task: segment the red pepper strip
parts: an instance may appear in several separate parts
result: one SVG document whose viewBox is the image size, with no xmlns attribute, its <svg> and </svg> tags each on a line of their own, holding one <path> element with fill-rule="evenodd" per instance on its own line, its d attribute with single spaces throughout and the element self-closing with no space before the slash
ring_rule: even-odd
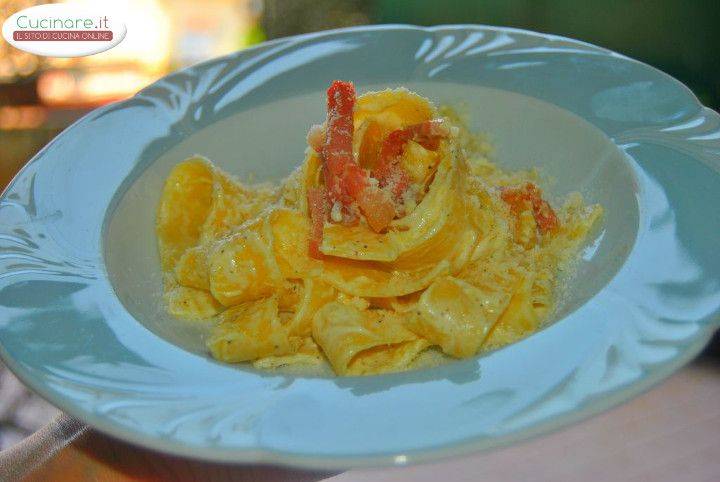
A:
<svg viewBox="0 0 720 482">
<path fill-rule="evenodd" d="M 327 110 L 326 137 L 322 152 L 324 167 L 325 184 L 328 190 L 329 199 L 331 203 L 339 202 L 342 208 L 343 224 L 353 224 L 357 219 L 357 214 L 350 208 L 355 199 L 361 198 L 364 190 L 368 184 L 368 175 L 353 159 L 352 144 L 354 127 L 353 122 L 353 111 L 356 98 L 355 90 L 352 82 L 334 81 L 327 92 Z"/>
<path fill-rule="evenodd" d="M 341 181 L 341 185 L 345 193 L 351 198 L 350 203 L 353 200 L 359 199 L 364 191 L 368 187 L 369 181 L 367 172 L 361 168 L 357 163 L 351 163 L 345 166 L 345 167 Z"/>
<path fill-rule="evenodd" d="M 373 231 L 380 232 L 386 228 L 394 218 L 396 214 L 395 204 L 388 194 L 376 186 L 370 185 L 367 172 L 355 163 L 346 166 L 343 181 L 343 186 L 350 196 L 356 201 L 368 224 Z"/>
<path fill-rule="evenodd" d="M 447 138 L 449 134 L 448 130 L 443 119 L 434 119 L 391 132 L 384 141 L 380 153 L 380 157 L 373 175 L 379 182 L 381 187 L 390 185 L 393 195 L 397 198 L 401 196 L 409 186 L 409 180 L 407 175 L 398 165 L 398 159 L 402 155 L 407 144 L 411 139 L 429 150 L 437 150 L 441 139 Z"/>
<path fill-rule="evenodd" d="M 338 201 L 345 206 L 351 204 L 352 200 L 343 185 L 343 180 L 347 166 L 354 164 L 352 149 L 353 127 L 353 112 L 355 101 L 355 89 L 351 82 L 336 81 L 331 84 L 327 92 L 327 110 L 326 137 L 322 152 L 325 183 L 331 203 Z"/>
<path fill-rule="evenodd" d="M 395 206 L 388 196 L 370 185 L 368 173 L 355 162 L 352 151 L 353 125 L 353 111 L 355 100 L 355 92 L 353 84 L 349 82 L 334 81 L 328 90 L 326 133 L 326 139 L 322 151 L 325 181 L 330 202 L 339 202 L 342 208 L 343 224 L 352 224 L 357 221 L 357 216 L 352 207 L 356 201 L 371 228 L 378 232 L 386 227 L 395 216 Z"/>
<path fill-rule="evenodd" d="M 346 169 L 343 180 L 343 186 L 351 197 L 355 199 L 368 224 L 373 231 L 379 232 L 386 228 L 395 216 L 396 212 L 395 204 L 388 194 L 376 186 L 370 185 L 367 172 L 361 168 L 358 164 L 353 163 L 346 166 Z"/>
<path fill-rule="evenodd" d="M 309 256 L 316 259 L 322 259 L 323 255 L 320 250 L 323 235 L 324 223 L 327 218 L 328 210 L 327 194 L 324 187 L 317 187 L 308 189 L 308 203 L 311 221 L 310 237 L 309 244 Z"/>
<path fill-rule="evenodd" d="M 385 229 L 395 217 L 396 213 L 395 205 L 388 193 L 376 187 L 369 187 L 364 190 L 362 195 L 357 201 L 360 208 L 363 213 L 368 224 L 372 230 L 379 233 Z"/>
<path fill-rule="evenodd" d="M 548 202 L 543 199 L 541 190 L 532 183 L 528 183 L 522 187 L 512 188 L 506 188 L 502 189 L 501 194 L 502 199 L 510 206 L 513 215 L 518 216 L 520 212 L 526 209 L 531 208 L 533 212 L 533 216 L 540 232 L 543 234 L 556 231 L 559 227 L 559 221 L 556 214 Z"/>
</svg>

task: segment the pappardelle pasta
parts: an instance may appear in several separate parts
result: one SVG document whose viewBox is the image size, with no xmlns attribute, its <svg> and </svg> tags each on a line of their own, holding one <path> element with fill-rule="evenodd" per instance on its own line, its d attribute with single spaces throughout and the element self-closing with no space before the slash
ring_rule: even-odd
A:
<svg viewBox="0 0 720 482">
<path fill-rule="evenodd" d="M 192 157 L 175 166 L 165 184 L 157 216 L 157 232 L 167 311 L 177 317 L 213 323 L 206 345 L 214 358 L 231 363 L 250 361 L 259 368 L 328 363 L 337 375 L 367 375 L 406 370 L 413 367 L 420 354 L 432 350 L 454 358 L 471 357 L 484 350 L 499 347 L 533 333 L 547 320 L 556 305 L 560 271 L 569 267 L 602 209 L 599 205 L 586 206 L 578 192 L 569 195 L 556 211 L 544 196 L 535 171 L 505 172 L 488 160 L 489 145 L 467 131 L 459 117 L 449 110 L 439 110 L 428 100 L 403 88 L 356 95 L 353 84 L 335 80 L 327 91 L 327 121 L 310 128 L 304 162 L 281 185 L 245 185 L 201 157 Z"/>
</svg>

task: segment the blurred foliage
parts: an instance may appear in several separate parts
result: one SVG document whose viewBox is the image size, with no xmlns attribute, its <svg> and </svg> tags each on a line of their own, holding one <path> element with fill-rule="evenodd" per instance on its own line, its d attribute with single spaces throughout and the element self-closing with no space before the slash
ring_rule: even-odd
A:
<svg viewBox="0 0 720 482">
<path fill-rule="evenodd" d="M 262 26 L 268 38 L 276 38 L 303 33 L 336 28 L 373 23 L 369 15 L 372 6 L 372 2 L 357 0 L 265 0 Z"/>
<path fill-rule="evenodd" d="M 515 27 L 572 37 L 608 48 L 645 62 L 669 73 L 690 86 L 703 102 L 716 108 L 720 107 L 720 57 L 717 50 L 720 45 L 720 1 L 686 0 L 474 0 L 337 0 L 265 0 L 266 15 L 262 24 L 269 39 L 330 28 L 372 23 L 403 23 L 425 25 L 472 23 Z"/>
</svg>

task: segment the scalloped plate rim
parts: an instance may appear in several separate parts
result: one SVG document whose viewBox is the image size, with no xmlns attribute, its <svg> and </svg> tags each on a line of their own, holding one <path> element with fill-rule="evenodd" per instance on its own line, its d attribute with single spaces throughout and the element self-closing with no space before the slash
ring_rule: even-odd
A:
<svg viewBox="0 0 720 482">
<path fill-rule="evenodd" d="M 534 426 L 532 430 L 523 430 L 495 440 L 490 444 L 480 436 L 429 449 L 422 449 L 401 454 L 385 454 L 344 457 L 332 457 L 300 455 L 264 448 L 219 450 L 215 448 L 199 448 L 147 436 L 103 420 L 94 413 L 87 413 L 75 405 L 56 398 L 51 390 L 37 380 L 21 362 L 10 357 L 4 344 L 0 344 L 0 356 L 10 369 L 37 392 L 72 415 L 85 420 L 91 419 L 94 426 L 105 433 L 154 449 L 199 459 L 243 463 L 270 463 L 299 467 L 333 469 L 387 465 L 402 465 L 409 463 L 430 461 L 493 447 L 502 446 L 556 429 L 606 410 L 647 390 L 670 375 L 690 360 L 703 348 L 717 328 L 711 322 L 700 328 L 693 341 L 652 377 L 646 377 L 608 393 L 601 393 L 587 400 L 584 407 Z M 277 39 L 243 51 L 247 53 L 260 48 L 290 40 L 301 41 L 324 37 L 335 34 L 399 29 L 416 30 L 434 33 L 445 30 L 485 30 L 516 33 L 552 39 L 566 40 L 573 43 L 586 45 L 643 65 L 666 78 L 672 79 L 677 85 L 691 94 L 698 108 L 704 107 L 693 93 L 682 82 L 647 64 L 595 45 L 565 37 L 528 31 L 521 29 L 480 25 L 443 25 L 426 28 L 400 24 L 364 26 L 330 30 Z M 18 173 L 3 191 L 2 199 L 24 175 L 60 138 L 94 117 L 102 114 L 109 109 L 115 109 L 163 82 L 162 78 L 140 91 L 132 98 L 94 110 L 75 122 L 37 153 Z M 188 73 L 200 66 L 219 59 L 213 59 L 170 74 Z M 231 59 L 235 54 L 231 54 L 222 58 Z M 717 322 L 718 315 L 717 311 L 714 317 Z M 107 267 L 102 262 L 101 269 Z"/>
</svg>

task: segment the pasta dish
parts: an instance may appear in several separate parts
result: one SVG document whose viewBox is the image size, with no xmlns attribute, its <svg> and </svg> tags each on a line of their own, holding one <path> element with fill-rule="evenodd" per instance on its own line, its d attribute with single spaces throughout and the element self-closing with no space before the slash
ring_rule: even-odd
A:
<svg viewBox="0 0 720 482">
<path fill-rule="evenodd" d="M 279 185 L 242 183 L 198 155 L 175 165 L 166 181 L 157 214 L 157 232 L 166 308 L 171 315 L 213 324 L 206 345 L 214 358 L 231 363 L 250 361 L 259 368 L 328 363 L 337 375 L 368 375 L 412 369 L 420 355 L 432 350 L 453 358 L 464 358 L 511 343 L 536 331 L 548 319 L 557 303 L 561 274 L 571 267 L 588 233 L 603 211 L 599 205 L 587 206 L 578 192 L 550 204 L 535 170 L 506 172 L 490 161 L 488 144 L 468 131 L 460 117 L 448 109 L 438 109 L 428 100 L 403 88 L 356 95 L 352 82 L 334 81 L 327 91 L 327 116 L 323 124 L 310 127 L 303 163 Z"/>
</svg>

